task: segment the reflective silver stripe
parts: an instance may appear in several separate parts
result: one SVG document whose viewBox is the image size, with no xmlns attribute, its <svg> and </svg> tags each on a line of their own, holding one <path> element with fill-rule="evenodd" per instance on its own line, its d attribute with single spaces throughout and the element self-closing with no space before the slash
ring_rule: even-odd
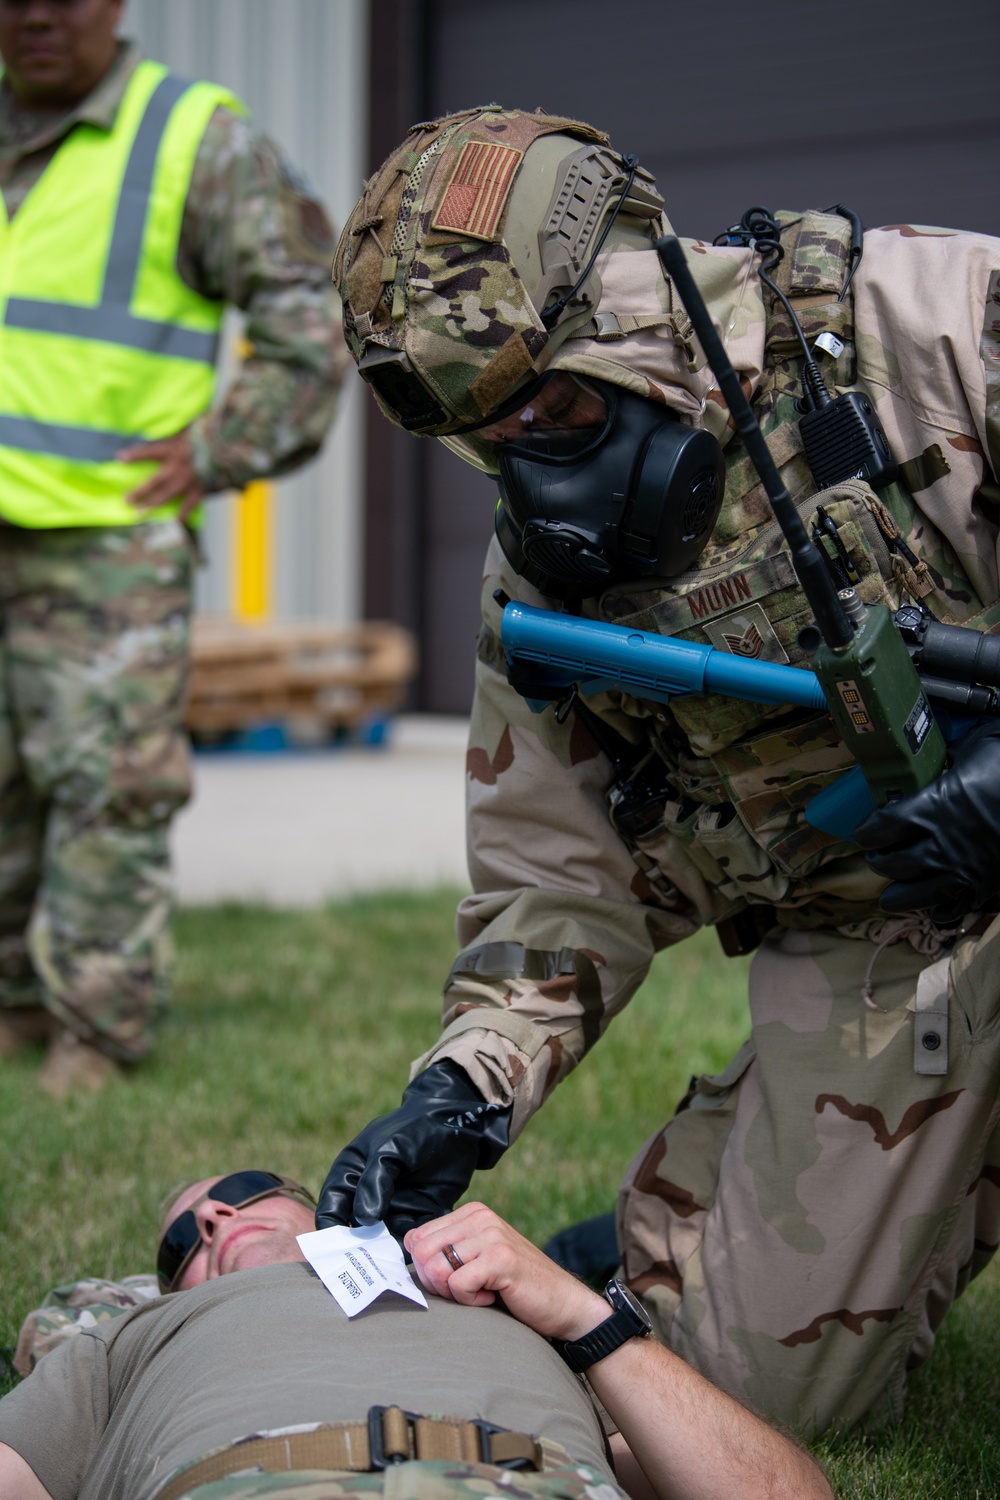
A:
<svg viewBox="0 0 1000 1500">
<path fill-rule="evenodd" d="M 8 327 L 55 334 L 134 348 L 150 352 L 214 364 L 220 336 L 215 332 L 204 332 L 131 315 L 126 308 L 105 303 L 93 308 L 28 299 L 13 298 L 8 301 L 5 323 Z"/>
<path fill-rule="evenodd" d="M 127 307 L 131 300 L 140 262 L 144 228 L 149 209 L 151 189 L 159 147 L 170 115 L 176 103 L 192 86 L 192 81 L 168 74 L 159 83 L 150 97 L 132 145 L 122 182 L 105 273 L 105 281 L 101 302 Z"/>
<path fill-rule="evenodd" d="M 119 449 L 142 439 L 140 435 L 113 432 L 105 430 L 81 428 L 42 422 L 29 418 L 0 415 L 0 445 L 77 461 L 92 462 L 106 462 L 112 460 Z"/>
<path fill-rule="evenodd" d="M 148 101 L 131 148 L 118 201 L 100 302 L 94 307 L 19 297 L 9 298 L 4 317 L 5 326 L 111 344 L 211 364 L 215 362 L 219 339 L 217 333 L 188 329 L 172 323 L 134 316 L 128 312 L 140 266 L 143 238 L 157 156 L 168 119 L 176 103 L 192 86 L 190 81 L 169 74 L 160 81 Z"/>
</svg>

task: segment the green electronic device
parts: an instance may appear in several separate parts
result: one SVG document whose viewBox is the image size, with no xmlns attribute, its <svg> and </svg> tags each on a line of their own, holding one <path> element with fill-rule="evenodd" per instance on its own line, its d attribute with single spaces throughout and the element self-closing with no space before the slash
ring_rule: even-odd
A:
<svg viewBox="0 0 1000 1500">
<path fill-rule="evenodd" d="M 810 663 L 825 693 L 828 707 L 843 741 L 859 764 L 878 806 L 916 792 L 939 775 L 946 762 L 946 746 L 911 658 L 887 605 L 860 606 L 861 616 L 849 646 L 838 650 L 820 642 Z M 848 600 L 848 619 L 857 606 Z"/>
</svg>

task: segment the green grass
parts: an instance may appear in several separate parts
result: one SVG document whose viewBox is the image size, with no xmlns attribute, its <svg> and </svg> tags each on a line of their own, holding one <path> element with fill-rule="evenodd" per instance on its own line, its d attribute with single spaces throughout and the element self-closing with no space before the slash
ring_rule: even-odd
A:
<svg viewBox="0 0 1000 1500">
<path fill-rule="evenodd" d="M 113 1278 L 151 1268 L 156 1205 L 173 1184 L 243 1165 L 271 1166 L 318 1187 L 338 1146 L 375 1114 L 396 1104 L 411 1060 L 437 1035 L 440 984 L 454 954 L 452 923 L 456 892 L 374 896 L 296 914 L 230 906 L 182 913 L 178 923 L 179 967 L 175 1008 L 151 1060 L 99 1096 L 56 1106 L 33 1086 L 41 1054 L 28 1053 L 0 1065 L 0 1106 L 6 1138 L 0 1176 L 0 1346 L 12 1347 L 21 1318 L 52 1286 L 88 1274 Z M 746 1026 L 744 964 L 723 959 L 713 935 L 705 934 L 662 957 L 634 1004 L 491 1174 L 478 1177 L 474 1190 L 535 1240 L 611 1206 L 618 1181 L 643 1140 L 669 1116 L 691 1073 L 720 1068 L 742 1040 Z M 991 1270 L 977 1282 L 946 1320 L 933 1360 L 913 1377 L 908 1415 L 898 1429 L 877 1441 L 851 1437 L 819 1449 L 840 1496 L 892 1500 L 970 1500 L 1000 1495 L 1000 1277 Z"/>
</svg>

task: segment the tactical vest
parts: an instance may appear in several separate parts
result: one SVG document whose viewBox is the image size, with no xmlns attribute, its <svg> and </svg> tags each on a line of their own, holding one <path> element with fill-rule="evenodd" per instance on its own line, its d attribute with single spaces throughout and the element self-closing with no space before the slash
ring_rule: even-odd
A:
<svg viewBox="0 0 1000 1500">
<path fill-rule="evenodd" d="M 174 434 L 209 406 L 213 392 L 222 303 L 201 297 L 184 284 L 175 266 L 181 223 L 196 155 L 210 117 L 219 104 L 241 113 L 243 106 L 221 87 L 174 77 L 159 63 L 141 62 L 130 80 L 111 132 L 82 122 L 73 128 L 10 222 L 0 204 L 0 512 L 16 525 L 35 528 L 128 525 L 147 518 L 123 499 L 157 466 L 117 463 L 114 456 L 124 445 Z"/>
<path fill-rule="evenodd" d="M 676 906 L 680 894 L 669 877 L 680 861 L 693 865 L 711 890 L 719 922 L 747 904 L 775 907 L 786 926 L 846 925 L 872 916 L 883 883 L 868 870 L 856 846 L 812 829 L 803 811 L 814 796 L 853 764 L 828 715 L 810 710 L 770 707 L 713 695 L 674 698 L 669 706 L 630 699 L 624 711 L 640 718 L 648 751 L 634 770 L 634 787 L 619 783 L 612 791 L 612 818 L 649 880 L 654 900 Z M 986 629 L 1000 622 L 997 600 L 979 600 L 947 543 L 917 510 L 905 486 L 899 481 L 876 495 L 865 482 L 850 480 L 817 494 L 799 436 L 800 345 L 780 302 L 768 309 L 763 375 L 753 404 L 775 462 L 807 528 L 822 503 L 861 581 L 856 586 L 863 601 L 897 607 L 907 598 L 920 600 L 939 620 Z M 797 633 L 813 618 L 757 474 L 737 436 L 728 445 L 725 501 L 713 539 L 694 569 L 654 588 L 614 586 L 597 603 L 596 616 L 614 623 L 691 640 L 748 657 L 806 665 Z M 822 332 L 832 332 L 844 345 L 833 366 L 824 367 L 828 384 L 850 389 L 857 382 L 852 297 L 837 301 L 847 274 L 850 233 L 838 216 L 782 214 L 786 252 L 775 278 L 794 304 L 809 344 Z M 948 578 L 928 566 L 926 557 L 948 555 Z"/>
</svg>

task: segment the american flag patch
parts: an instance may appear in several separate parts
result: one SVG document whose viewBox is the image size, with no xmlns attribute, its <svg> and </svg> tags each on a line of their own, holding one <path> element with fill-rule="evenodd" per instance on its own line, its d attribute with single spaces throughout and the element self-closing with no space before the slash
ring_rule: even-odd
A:
<svg viewBox="0 0 1000 1500">
<path fill-rule="evenodd" d="M 490 240 L 494 238 L 515 172 L 523 154 L 520 150 L 503 144 L 471 141 L 464 145 L 432 224 L 435 229 L 457 232 L 472 238 Z"/>
</svg>

